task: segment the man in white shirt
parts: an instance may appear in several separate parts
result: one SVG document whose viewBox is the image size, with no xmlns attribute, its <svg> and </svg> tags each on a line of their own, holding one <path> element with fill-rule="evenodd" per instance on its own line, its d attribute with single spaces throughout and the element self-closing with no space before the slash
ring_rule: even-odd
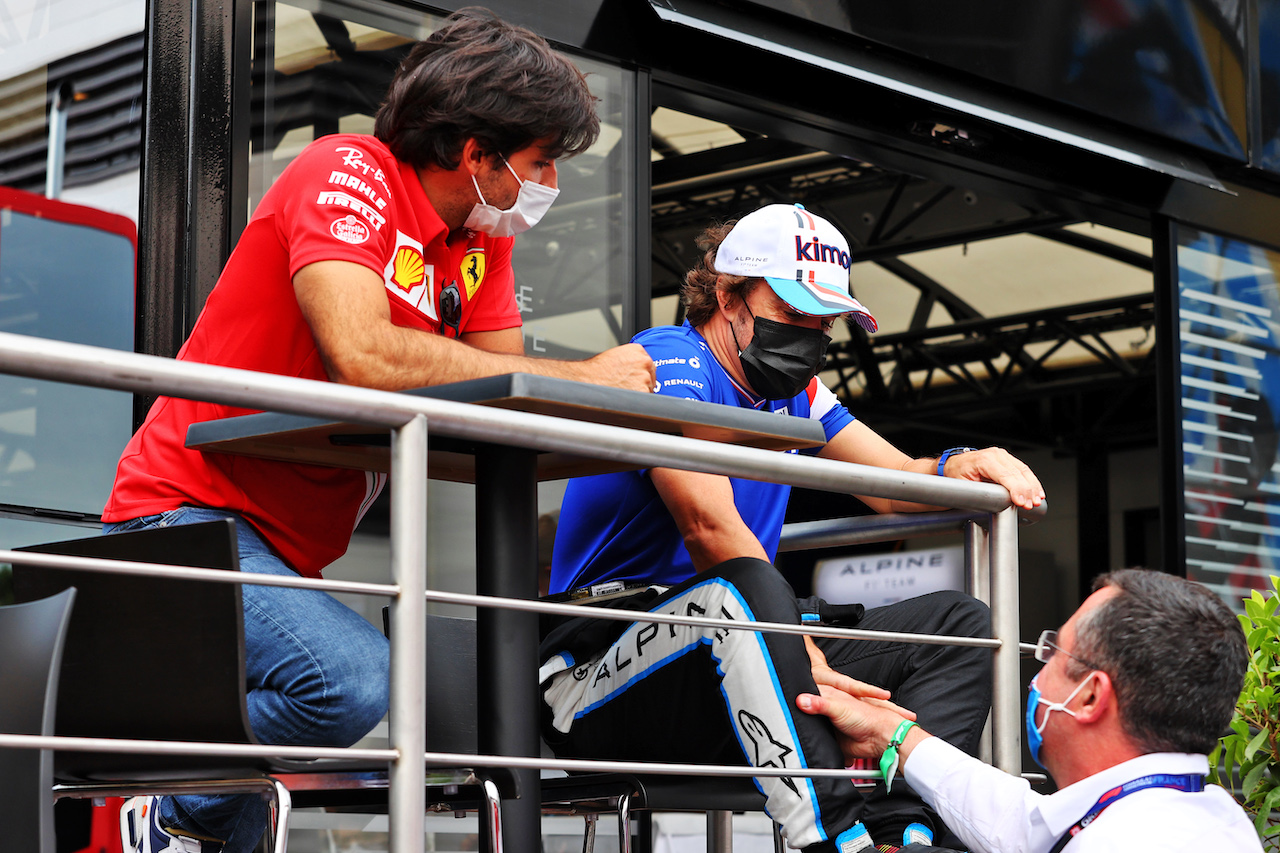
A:
<svg viewBox="0 0 1280 853">
<path fill-rule="evenodd" d="M 1094 592 L 1058 632 L 1045 631 L 1035 654 L 1045 665 L 1031 683 L 1026 724 L 1032 754 L 1060 785 L 1057 794 L 1033 793 L 1028 783 L 966 755 L 893 711 L 827 687 L 796 699 L 801 711 L 829 716 L 837 728 L 847 757 L 881 759 L 890 774 L 896 768 L 975 853 L 1089 853 L 1129 851 L 1262 853 L 1262 846 L 1247 816 L 1223 788 L 1204 784 L 1208 753 L 1228 727 L 1249 655 L 1239 622 L 1221 600 L 1200 585 L 1159 572 L 1129 569 L 1099 577 Z"/>
</svg>

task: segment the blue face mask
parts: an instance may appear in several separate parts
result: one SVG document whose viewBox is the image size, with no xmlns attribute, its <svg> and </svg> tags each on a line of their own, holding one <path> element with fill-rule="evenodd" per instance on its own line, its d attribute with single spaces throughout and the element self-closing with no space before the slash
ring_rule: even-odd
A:
<svg viewBox="0 0 1280 853">
<path fill-rule="evenodd" d="M 1050 714 L 1054 711 L 1061 711 L 1073 717 L 1077 714 L 1066 707 L 1077 694 L 1092 677 L 1095 672 L 1090 672 L 1073 690 L 1064 701 L 1055 703 L 1043 698 L 1037 684 L 1038 674 L 1029 683 L 1028 700 L 1025 718 L 1027 741 L 1031 755 L 1036 764 L 1042 768 L 1046 769 L 1040 758 L 1040 751 L 1043 744 L 1042 732 L 1047 724 Z M 1041 704 L 1047 705 L 1047 710 L 1041 723 L 1037 725 L 1035 718 L 1037 710 Z"/>
</svg>

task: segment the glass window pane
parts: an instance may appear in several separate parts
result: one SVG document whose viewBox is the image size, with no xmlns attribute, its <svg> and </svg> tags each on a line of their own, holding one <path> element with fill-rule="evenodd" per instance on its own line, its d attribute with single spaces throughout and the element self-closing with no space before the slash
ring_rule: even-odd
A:
<svg viewBox="0 0 1280 853">
<path fill-rule="evenodd" d="M 580 359 L 627 341 L 638 329 L 625 328 L 622 305 L 634 301 L 634 199 L 626 189 L 633 186 L 636 155 L 632 128 L 634 73 L 575 56 L 574 61 L 586 75 L 592 92 L 600 99 L 601 135 L 590 150 L 559 164 L 560 196 L 540 224 L 516 240 L 513 256 L 516 292 L 524 324 L 525 348 L 528 354 Z"/>
<path fill-rule="evenodd" d="M 600 139 L 588 152 L 558 163 L 560 195 L 538 226 L 516 238 L 513 251 L 514 285 L 523 325 L 525 349 L 530 356 L 586 357 L 629 339 L 635 331 L 624 318 L 623 305 L 633 301 L 635 226 L 634 73 L 571 54 L 599 101 Z M 327 133 L 372 133 L 374 115 L 397 66 L 415 43 L 439 27 L 442 17 L 371 0 L 255 2 L 248 198 L 250 213 L 279 174 L 306 145 Z M 432 588 L 474 592 L 474 499 L 470 485 L 433 482 L 428 534 Z M 381 501 L 367 514 L 349 552 L 326 571 L 327 576 L 387 580 L 386 501 Z M 547 512 L 559 505 L 558 495 L 541 491 L 540 508 Z"/>
<path fill-rule="evenodd" d="M 127 350 L 133 349 L 134 240 L 131 220 L 70 205 L 57 205 L 23 194 L 0 190 L 0 329 L 9 332 Z M 0 375 L 0 502 L 92 513 L 100 512 L 113 481 L 116 463 L 131 431 L 132 396 L 108 390 Z M 39 210 L 23 209 L 33 202 L 42 202 Z"/>
<path fill-rule="evenodd" d="M 1184 480 L 1183 512 L 1188 577 L 1207 583 L 1235 607 L 1250 588 L 1268 588 L 1267 577 L 1280 572 L 1280 467 L 1277 463 L 1277 406 L 1280 402 L 1280 298 L 1276 272 L 1280 265 L 1280 252 L 1182 226 L 1178 237 L 1179 323 L 1181 374 L 1181 433 Z"/>
<path fill-rule="evenodd" d="M 128 350 L 134 347 L 136 235 L 141 137 L 145 0 L 64 0 L 57 4 L 24 1 L 9 5 L 0 132 L 0 331 Z M 0 504 L 96 516 L 106 501 L 118 459 L 133 427 L 131 394 L 0 375 Z M 6 521 L 6 544 L 73 537 L 77 530 Z"/>
<path fill-rule="evenodd" d="M 536 356 L 581 358 L 626 341 L 634 331 L 623 318 L 623 305 L 634 299 L 634 200 L 625 190 L 634 185 L 635 153 L 632 125 L 635 73 L 585 58 L 572 56 L 600 102 L 601 136 L 590 150 L 559 164 L 560 196 L 542 222 L 516 240 L 513 255 L 516 297 L 522 314 L 526 353 Z M 252 208 L 295 155 L 315 138 L 334 132 L 372 133 L 374 115 L 395 69 L 414 43 L 438 27 L 442 18 L 384 4 L 321 2 L 259 3 L 254 50 L 255 111 L 251 147 L 249 202 Z"/>
</svg>

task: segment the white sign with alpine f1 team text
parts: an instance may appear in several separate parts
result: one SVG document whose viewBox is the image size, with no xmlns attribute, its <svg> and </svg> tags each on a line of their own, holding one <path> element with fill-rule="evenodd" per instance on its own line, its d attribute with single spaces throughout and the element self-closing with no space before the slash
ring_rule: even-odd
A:
<svg viewBox="0 0 1280 853">
<path fill-rule="evenodd" d="M 830 603 L 861 603 L 868 608 L 881 606 L 935 591 L 964 589 L 964 559 L 962 546 L 928 550 L 906 551 L 822 560 L 816 563 L 814 573 L 814 593 Z"/>
</svg>

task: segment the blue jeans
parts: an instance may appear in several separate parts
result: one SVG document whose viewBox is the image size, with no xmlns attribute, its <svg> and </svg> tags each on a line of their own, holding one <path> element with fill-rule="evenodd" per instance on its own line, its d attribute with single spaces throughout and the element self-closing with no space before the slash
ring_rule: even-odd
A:
<svg viewBox="0 0 1280 853">
<path fill-rule="evenodd" d="M 262 743 L 322 746 L 350 746 L 370 731 L 388 711 L 389 647 L 386 637 L 359 614 L 321 591 L 243 584 L 242 589 L 246 659 L 246 690 L 250 725 Z M 257 795 L 209 796 L 186 795 L 161 800 L 162 824 L 197 835 L 224 841 L 223 853 L 248 853 L 255 848 L 266 827 L 266 803 Z M 103 526 L 107 534 L 233 518 L 237 523 L 240 569 L 245 572 L 290 576 L 295 574 L 269 547 L 249 523 L 230 511 L 185 506 L 171 511 Z M 179 628 L 182 614 L 174 614 Z"/>
</svg>

